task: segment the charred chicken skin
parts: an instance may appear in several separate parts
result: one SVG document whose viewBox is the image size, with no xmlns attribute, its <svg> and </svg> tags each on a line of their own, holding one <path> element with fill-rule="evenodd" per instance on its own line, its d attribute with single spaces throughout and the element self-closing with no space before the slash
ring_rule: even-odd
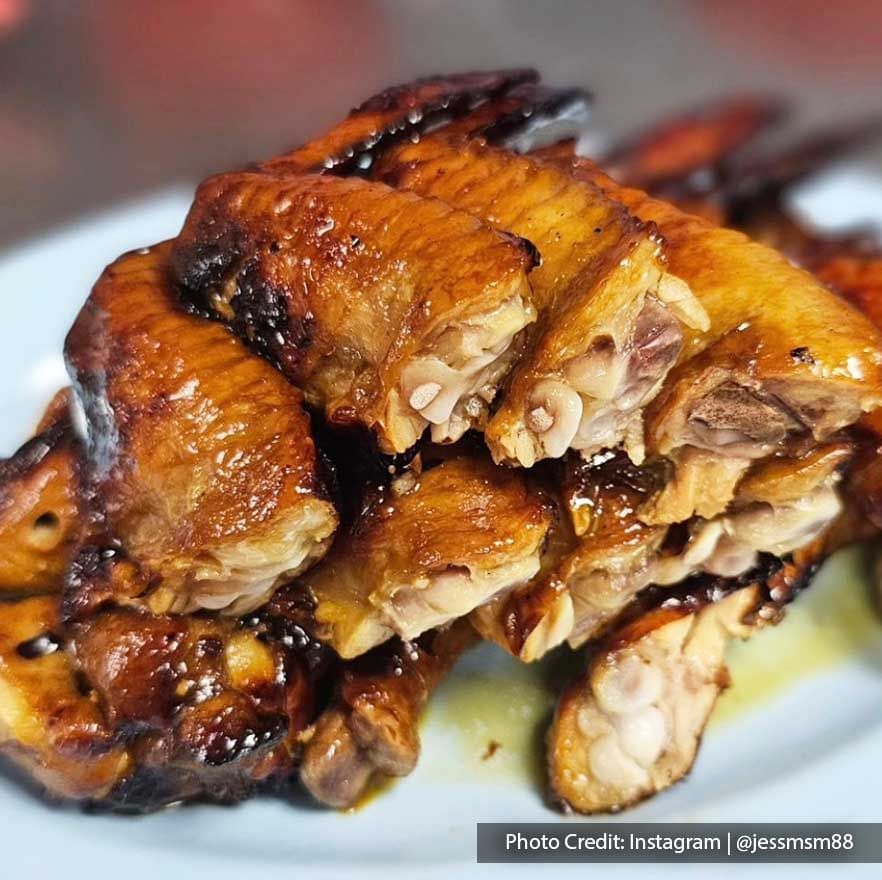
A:
<svg viewBox="0 0 882 880">
<path fill-rule="evenodd" d="M 196 798 L 227 802 L 239 800 L 281 768 L 288 770 L 294 761 L 289 747 L 312 713 L 312 694 L 304 674 L 278 658 L 278 651 L 229 621 L 208 621 L 199 618 L 154 616 L 136 611 L 107 611 L 93 619 L 66 648 L 57 646 L 56 598 L 38 597 L 3 607 L 3 614 L 33 624 L 28 630 L 12 629 L 2 643 L 3 752 L 30 771 L 51 795 L 93 801 L 119 810 L 142 811 Z"/>
<path fill-rule="evenodd" d="M 434 199 L 424 199 L 363 180 L 311 175 L 281 178 L 264 174 L 237 174 L 213 178 L 202 185 L 172 254 L 178 277 L 194 301 L 228 323 L 258 351 L 273 361 L 334 424 L 360 423 L 374 430 L 385 453 L 404 452 L 431 426 L 434 441 L 456 441 L 469 427 L 481 425 L 499 384 L 519 350 L 519 335 L 536 317 L 527 276 L 535 256 L 528 243 L 490 229 L 475 218 Z"/>
<path fill-rule="evenodd" d="M 71 625 L 62 620 L 58 595 L 0 602 L 0 751 L 27 770 L 52 796 L 91 800 L 115 809 L 140 811 L 197 798 L 228 802 L 245 797 L 264 781 L 291 773 L 300 750 L 300 739 L 316 713 L 315 689 L 305 658 L 297 647 L 275 637 L 266 619 L 243 623 L 229 618 L 181 615 L 155 615 L 141 609 L 108 606 Z M 132 565 L 117 554 L 86 549 L 79 560 L 81 577 L 106 580 L 114 569 Z"/>
<path fill-rule="evenodd" d="M 338 521 L 320 480 L 316 453 L 299 393 L 278 372 L 253 354 L 221 325 L 184 312 L 176 297 L 168 262 L 168 243 L 123 256 L 104 272 L 68 336 L 64 352 L 88 429 L 84 470 L 105 516 L 107 530 L 153 577 L 146 600 L 153 612 L 185 612 L 204 607 L 238 615 L 260 605 L 279 582 L 296 574 L 326 551 Z"/>
<path fill-rule="evenodd" d="M 351 111 L 348 117 L 325 134 L 296 149 L 262 163 L 261 168 L 275 174 L 314 172 L 324 169 L 340 170 L 352 166 L 363 171 L 370 166 L 374 152 L 395 141 L 471 111 L 476 105 L 510 91 L 520 85 L 538 81 L 537 71 L 530 69 L 512 69 L 429 77 L 390 88 L 372 97 Z"/>
</svg>

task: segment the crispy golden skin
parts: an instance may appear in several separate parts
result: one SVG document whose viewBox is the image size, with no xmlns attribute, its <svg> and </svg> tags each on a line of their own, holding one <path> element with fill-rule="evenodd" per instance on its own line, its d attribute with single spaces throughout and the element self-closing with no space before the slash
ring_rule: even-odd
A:
<svg viewBox="0 0 882 880">
<path fill-rule="evenodd" d="M 472 216 L 453 210 L 439 201 L 396 192 L 383 185 L 360 180 L 308 175 L 280 178 L 264 174 L 232 174 L 203 182 L 174 250 L 176 272 L 194 300 L 232 325 L 251 345 L 274 362 L 333 423 L 360 423 L 374 430 L 385 452 L 401 452 L 412 446 L 430 423 L 436 440 L 453 441 L 481 421 L 511 358 L 518 335 L 535 317 L 527 275 L 534 255 L 524 242 L 497 233 Z"/>
<path fill-rule="evenodd" d="M 40 432 L 8 459 L 0 461 L 0 593 L 57 591 L 61 589 L 63 572 L 86 526 L 87 512 L 79 478 L 79 446 L 65 413 L 57 420 L 42 424 Z"/>
<path fill-rule="evenodd" d="M 734 638 L 743 639 L 781 616 L 781 606 L 808 582 L 827 550 L 820 539 L 766 580 L 745 585 L 718 580 L 685 588 L 674 595 L 663 590 L 635 612 L 635 617 L 607 639 L 590 656 L 587 673 L 563 691 L 547 741 L 550 786 L 553 798 L 578 813 L 615 812 L 650 796 L 680 780 L 692 766 L 706 724 L 717 698 L 730 679 L 723 659 L 726 646 Z"/>
<path fill-rule="evenodd" d="M 877 252 L 861 256 L 854 254 L 832 255 L 812 267 L 814 274 L 863 313 L 878 328 L 882 328 L 882 255 Z"/>
<path fill-rule="evenodd" d="M 101 277 L 68 336 L 65 355 L 89 428 L 86 469 L 102 503 L 109 531 L 121 541 L 127 552 L 161 581 L 150 585 L 149 604 L 154 611 L 184 612 L 201 607 L 239 614 L 259 605 L 280 580 L 296 573 L 324 552 L 336 527 L 336 516 L 318 477 L 316 454 L 299 392 L 219 324 L 186 313 L 177 302 L 168 267 L 168 243 L 121 257 Z"/>
<path fill-rule="evenodd" d="M 616 179 L 627 185 L 654 192 L 676 184 L 686 185 L 696 172 L 711 172 L 764 130 L 778 121 L 784 114 L 781 102 L 764 96 L 744 95 L 716 99 L 685 112 L 668 116 L 615 146 L 603 156 L 602 165 Z"/>
<path fill-rule="evenodd" d="M 416 765 L 420 753 L 419 721 L 429 697 L 451 670 L 461 654 L 475 642 L 477 636 L 466 620 L 458 620 L 447 629 L 429 632 L 410 644 L 396 639 L 345 665 L 340 672 L 336 698 L 319 718 L 305 748 L 300 769 L 300 779 L 309 792 L 321 803 L 345 809 L 356 803 L 377 775 L 401 777 L 410 774 Z"/>
<path fill-rule="evenodd" d="M 575 158 L 567 164 L 575 175 L 592 181 L 627 204 L 637 216 L 656 223 L 667 241 L 670 269 L 689 283 L 710 317 L 711 329 L 703 334 L 686 331 L 686 342 L 680 360 L 647 415 L 647 450 L 676 458 L 696 447 L 744 463 L 782 449 L 795 438 L 808 437 L 821 442 L 877 407 L 882 399 L 882 355 L 878 331 L 864 318 L 778 254 L 734 231 L 721 229 L 641 192 L 620 187 L 589 161 Z M 654 522 L 682 520 L 682 508 L 673 508 L 669 514 L 657 508 Z M 794 319 L 793 302 L 799 302 L 798 318 Z"/>
<path fill-rule="evenodd" d="M 58 599 L 55 595 L 0 602 L 0 752 L 20 766 L 52 795 L 73 798 L 100 798 L 105 796 L 132 768 L 129 753 L 117 739 L 96 701 L 83 694 L 69 658 L 59 647 L 61 628 L 58 616 Z"/>
<path fill-rule="evenodd" d="M 262 163 L 262 168 L 273 173 L 284 174 L 316 171 L 354 164 L 359 168 L 370 161 L 372 152 L 441 118 L 455 117 L 468 112 L 478 103 L 508 91 L 517 86 L 538 79 L 536 71 L 529 69 L 511 69 L 427 77 L 387 89 L 369 99 L 351 111 L 348 117 L 325 134 L 292 151 Z"/>
<path fill-rule="evenodd" d="M 530 487 L 522 475 L 494 466 L 487 459 L 464 455 L 450 459 L 418 475 L 408 471 L 387 489 L 377 491 L 363 506 L 362 512 L 346 533 L 340 536 L 325 561 L 300 579 L 313 600 L 315 636 L 330 644 L 344 659 L 357 656 L 394 635 L 409 639 L 464 615 L 492 597 L 530 579 L 538 571 L 540 553 L 553 516 L 545 494 Z"/>
<path fill-rule="evenodd" d="M 577 180 L 556 166 L 494 148 L 479 140 L 457 139 L 444 132 L 393 148 L 375 162 L 375 175 L 397 187 L 441 199 L 531 241 L 540 252 L 543 264 L 530 275 L 539 317 L 527 351 L 514 370 L 501 404 L 484 433 L 496 460 L 531 465 L 540 458 L 559 457 L 571 446 L 587 453 L 624 443 L 635 460 L 643 458 L 642 407 L 653 397 L 680 350 L 682 321 L 704 328 L 706 318 L 685 286 L 666 273 L 661 257 L 661 243 L 652 226 L 641 223 L 592 184 Z"/>
</svg>

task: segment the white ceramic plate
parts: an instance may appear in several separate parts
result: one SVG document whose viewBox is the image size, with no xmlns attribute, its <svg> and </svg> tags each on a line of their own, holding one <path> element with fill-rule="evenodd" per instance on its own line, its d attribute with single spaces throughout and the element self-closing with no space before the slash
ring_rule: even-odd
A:
<svg viewBox="0 0 882 880">
<path fill-rule="evenodd" d="M 488 866 L 474 866 L 476 820 L 553 820 L 558 816 L 544 804 L 541 785 L 541 738 L 553 700 L 555 671 L 546 666 L 524 668 L 486 645 L 468 657 L 432 703 L 424 729 L 424 754 L 416 772 L 354 813 L 341 815 L 300 804 L 260 799 L 235 808 L 195 807 L 139 818 L 85 815 L 74 809 L 51 808 L 0 776 L 0 878 L 123 878 L 130 880 L 198 874 L 215 877 L 387 877 L 393 872 L 415 876 L 488 872 Z M 734 686 L 721 700 L 694 770 L 686 782 L 622 816 L 620 820 L 882 820 L 882 630 L 870 606 L 867 551 L 856 549 L 832 559 L 783 624 L 732 650 Z M 0 453 L 7 454 L 24 439 L 51 394 L 66 381 L 60 355 L 63 336 L 104 264 L 123 251 L 175 235 L 189 203 L 188 192 L 172 191 L 82 222 L 0 258 L 0 389 Z M 882 181 L 854 168 L 832 173 L 799 196 L 798 206 L 829 225 L 871 219 L 882 222 Z M 604 874 L 645 877 L 644 866 L 603 866 Z M 537 867 L 505 866 L 505 874 L 544 873 Z M 668 866 L 664 870 L 705 876 L 703 868 Z M 502 744 L 492 759 L 482 759 L 490 739 Z"/>
</svg>

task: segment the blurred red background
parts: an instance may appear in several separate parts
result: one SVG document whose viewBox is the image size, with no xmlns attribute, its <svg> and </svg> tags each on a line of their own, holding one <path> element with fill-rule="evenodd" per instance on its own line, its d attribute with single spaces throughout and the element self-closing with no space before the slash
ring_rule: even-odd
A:
<svg viewBox="0 0 882 880">
<path fill-rule="evenodd" d="M 193 181 L 204 174 L 268 155 L 321 129 L 369 94 L 392 82 L 440 70 L 535 64 L 554 82 L 589 85 L 598 94 L 598 126 L 605 131 L 632 128 L 676 107 L 728 91 L 780 92 L 795 98 L 805 122 L 882 110 L 882 0 L 845 0 L 837 4 L 808 0 L 603 0 L 536 3 L 525 0 L 333 0 L 80 0 L 0 0 L 0 248 L 59 221 L 172 181 Z"/>
</svg>

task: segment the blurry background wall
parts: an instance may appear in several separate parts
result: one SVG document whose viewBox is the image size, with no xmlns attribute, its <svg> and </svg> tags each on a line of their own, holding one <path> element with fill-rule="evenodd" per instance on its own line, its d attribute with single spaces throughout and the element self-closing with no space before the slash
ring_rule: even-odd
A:
<svg viewBox="0 0 882 880">
<path fill-rule="evenodd" d="M 157 0 L 0 0 L 0 249 L 72 216 L 171 182 L 194 181 L 208 173 L 264 157 L 321 130 L 363 98 L 385 86 L 418 75 L 458 69 L 536 65 L 552 83 L 588 85 L 597 95 L 596 128 L 600 134 L 622 133 L 674 109 L 725 92 L 758 90 L 792 97 L 798 111 L 797 126 L 882 112 L 882 0 L 525 0 Z"/>
</svg>

